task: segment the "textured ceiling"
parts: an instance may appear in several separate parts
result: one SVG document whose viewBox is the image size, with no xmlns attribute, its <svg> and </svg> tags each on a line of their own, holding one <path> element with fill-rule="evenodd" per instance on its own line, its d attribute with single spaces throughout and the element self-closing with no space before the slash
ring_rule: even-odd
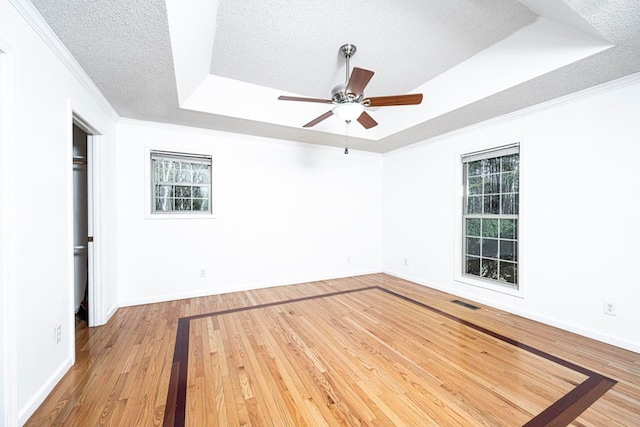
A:
<svg viewBox="0 0 640 427">
<path fill-rule="evenodd" d="M 269 119 L 266 114 L 283 107 L 281 117 L 295 116 L 286 106 L 262 104 L 253 97 L 250 86 L 306 96 L 328 98 L 331 88 L 345 79 L 344 59 L 339 56 L 338 47 L 348 41 L 359 48 L 350 64 L 377 72 L 365 92 L 370 96 L 408 93 L 417 89 L 425 91 L 425 100 L 420 107 L 391 107 L 370 112 L 380 123 L 375 133 L 356 133 L 350 144 L 352 148 L 383 152 L 640 71 L 640 3 L 636 0 L 521 0 L 486 0 L 412 1 L 354 0 L 347 3 L 336 0 L 322 2 L 219 0 L 214 16 L 202 16 L 199 25 L 215 27 L 214 37 L 204 52 L 213 78 L 227 78 L 247 87 L 234 101 L 253 115 L 244 116 L 224 111 L 225 98 L 214 114 L 181 108 L 178 93 L 180 83 L 171 42 L 177 31 L 171 26 L 166 3 L 161 0 L 134 1 L 130 0 L 31 0 L 34 5 L 122 117 L 187 125 L 240 133 L 337 146 L 344 144 L 344 125 L 336 130 L 329 126 L 308 130 L 299 126 L 306 121 L 293 117 L 290 122 Z M 568 59 L 508 83 L 497 74 L 491 83 L 474 82 L 479 94 L 464 97 L 464 85 L 469 83 L 469 75 L 455 84 L 456 71 L 477 63 L 492 64 L 527 68 L 527 58 L 543 58 L 532 65 L 563 55 Z M 296 110 L 310 120 L 327 109 L 313 104 L 295 103 Z M 543 47 L 546 29 L 552 27 L 561 46 Z M 195 55 L 208 43 L 195 41 L 188 48 Z M 188 4 L 209 3 L 214 0 L 192 0 Z M 451 90 L 438 97 L 435 88 Z"/>
<path fill-rule="evenodd" d="M 367 88 L 368 93 L 376 95 L 408 93 L 420 85 L 533 21 L 537 16 L 526 7 L 513 0 L 483 1 L 400 0 L 354 0 L 346 3 L 342 0 L 329 0 L 314 2 L 282 0 L 265 2 L 246 0 L 222 0 L 218 8 L 217 27 L 211 65 L 212 74 L 313 97 L 329 97 L 331 88 L 345 80 L 345 62 L 337 50 L 344 43 L 354 43 L 358 49 L 351 64 L 375 71 L 376 76 Z"/>
</svg>

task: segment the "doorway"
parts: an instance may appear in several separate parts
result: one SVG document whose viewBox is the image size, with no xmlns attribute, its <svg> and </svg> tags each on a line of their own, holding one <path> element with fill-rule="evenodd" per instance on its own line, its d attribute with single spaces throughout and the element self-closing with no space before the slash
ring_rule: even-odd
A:
<svg viewBox="0 0 640 427">
<path fill-rule="evenodd" d="M 89 305 L 89 285 L 90 277 L 89 273 L 91 260 L 89 256 L 89 245 L 92 239 L 89 230 L 89 178 L 88 133 L 74 123 L 73 128 L 73 190 L 74 256 L 74 309 L 78 320 L 88 325 Z"/>
</svg>

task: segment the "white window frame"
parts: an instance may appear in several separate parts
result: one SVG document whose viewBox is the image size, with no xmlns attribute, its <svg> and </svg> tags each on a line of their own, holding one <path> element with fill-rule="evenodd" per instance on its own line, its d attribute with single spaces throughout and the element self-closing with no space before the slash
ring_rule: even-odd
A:
<svg viewBox="0 0 640 427">
<path fill-rule="evenodd" d="M 145 173 L 146 177 L 145 181 L 146 185 L 145 196 L 145 218 L 150 219 L 214 219 L 214 196 L 215 192 L 214 187 L 214 167 L 213 156 L 209 154 L 190 152 L 169 151 L 165 149 L 147 148 L 145 158 Z M 209 186 L 209 211 L 155 211 L 155 205 L 156 199 L 153 161 L 154 157 L 159 158 L 167 158 L 180 159 L 188 162 L 192 160 L 196 163 L 203 163 L 210 164 L 210 181 L 207 185 Z"/>
<path fill-rule="evenodd" d="M 524 298 L 524 290 L 522 260 L 522 235 L 522 208 L 523 204 L 522 191 L 522 167 L 523 163 L 522 146 L 520 142 L 512 142 L 507 144 L 483 146 L 463 152 L 456 153 L 455 182 L 456 187 L 455 210 L 455 245 L 454 280 L 469 285 L 517 297 Z M 519 208 L 517 233 L 518 271 L 518 284 L 515 288 L 498 281 L 464 273 L 465 251 L 464 239 L 465 235 L 465 223 L 464 219 L 465 197 L 464 167 L 463 158 L 469 156 L 481 156 L 485 153 L 489 153 L 488 158 L 493 153 L 497 153 L 510 147 L 517 147 L 520 155 L 519 192 Z"/>
</svg>

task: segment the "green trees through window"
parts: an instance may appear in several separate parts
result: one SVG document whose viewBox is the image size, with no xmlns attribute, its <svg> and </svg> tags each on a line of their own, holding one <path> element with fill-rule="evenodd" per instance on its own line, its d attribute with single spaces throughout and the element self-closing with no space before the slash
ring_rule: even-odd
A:
<svg viewBox="0 0 640 427">
<path fill-rule="evenodd" d="M 210 156 L 200 156 L 176 153 L 151 152 L 152 169 L 152 213 L 211 213 L 211 202 L 212 160 Z"/>
<path fill-rule="evenodd" d="M 465 187 L 463 221 L 464 248 L 463 273 L 469 275 L 491 280 L 518 289 L 518 224 L 519 202 L 519 151 L 517 145 L 478 154 L 463 156 L 464 183 Z"/>
</svg>

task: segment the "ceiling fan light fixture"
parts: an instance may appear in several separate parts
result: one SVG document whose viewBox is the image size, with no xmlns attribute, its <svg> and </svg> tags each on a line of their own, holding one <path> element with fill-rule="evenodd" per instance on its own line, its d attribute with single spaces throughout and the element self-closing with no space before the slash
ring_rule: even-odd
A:
<svg viewBox="0 0 640 427">
<path fill-rule="evenodd" d="M 334 115 L 348 124 L 355 120 L 365 129 L 371 129 L 379 124 L 365 111 L 365 107 L 381 107 L 407 105 L 416 105 L 422 103 L 422 94 L 397 95 L 377 97 L 365 97 L 364 90 L 373 76 L 373 71 L 355 67 L 350 71 L 349 59 L 356 51 L 355 45 L 346 44 L 340 47 L 340 53 L 346 58 L 345 75 L 345 82 L 334 87 L 331 93 L 331 99 L 308 98 L 295 96 L 278 96 L 279 100 L 334 104 L 333 108 L 309 122 L 303 125 L 303 128 L 309 128 Z"/>
<path fill-rule="evenodd" d="M 340 119 L 346 122 L 350 122 L 356 120 L 362 114 L 364 110 L 364 106 L 360 103 L 342 103 L 333 108 L 332 112 Z"/>
</svg>

